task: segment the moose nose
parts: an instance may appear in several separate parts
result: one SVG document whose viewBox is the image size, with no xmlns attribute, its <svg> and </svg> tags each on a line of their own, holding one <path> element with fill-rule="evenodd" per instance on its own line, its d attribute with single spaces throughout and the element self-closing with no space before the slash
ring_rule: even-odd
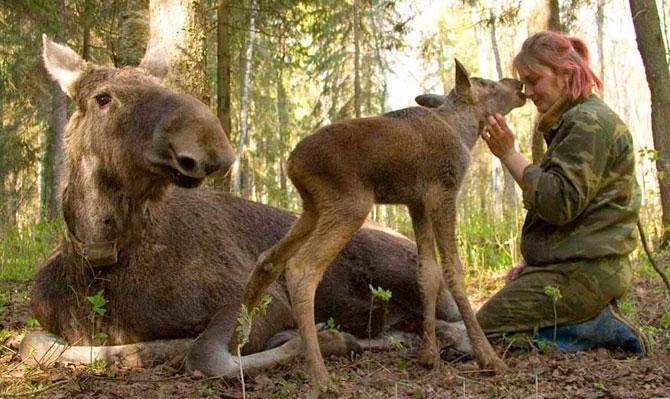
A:
<svg viewBox="0 0 670 399">
<path fill-rule="evenodd" d="M 177 155 L 177 162 L 180 168 L 181 169 L 186 172 L 193 172 L 195 169 L 197 164 L 196 161 L 192 158 L 188 156 L 183 155 L 179 155 L 178 157 Z"/>
<path fill-rule="evenodd" d="M 204 167 L 206 175 L 209 175 L 213 173 L 222 168 L 223 164 L 223 161 L 221 156 L 217 155 L 214 155 L 206 162 Z"/>
</svg>

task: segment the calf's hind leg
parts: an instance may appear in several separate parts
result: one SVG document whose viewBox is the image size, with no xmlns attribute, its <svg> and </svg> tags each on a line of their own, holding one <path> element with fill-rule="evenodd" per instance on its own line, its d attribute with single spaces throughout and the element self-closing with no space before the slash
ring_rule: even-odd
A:
<svg viewBox="0 0 670 399">
<path fill-rule="evenodd" d="M 441 257 L 444 273 L 448 287 L 458 307 L 470 338 L 476 361 L 482 369 L 488 369 L 497 372 L 507 369 L 506 365 L 497 355 L 491 346 L 478 323 L 464 289 L 463 275 L 457 248 L 455 234 L 456 218 L 455 197 L 449 196 L 440 202 L 441 206 L 437 207 L 433 220 L 433 227 L 437 241 L 438 249 Z"/>
<path fill-rule="evenodd" d="M 253 309 L 258 303 L 261 297 L 267 290 L 270 285 L 275 281 L 285 268 L 286 260 L 291 257 L 304 242 L 308 236 L 314 229 L 316 222 L 316 218 L 315 214 L 309 207 L 305 207 L 306 209 L 294 224 L 286 235 L 276 244 L 262 253 L 257 260 L 254 270 L 244 289 L 242 304 L 249 309 Z M 229 350 L 236 350 L 238 337 L 234 335 L 229 343 Z"/>
<path fill-rule="evenodd" d="M 330 387 L 330 378 L 321 355 L 315 326 L 314 309 L 314 301 L 316 289 L 326 268 L 348 242 L 364 221 L 372 205 L 372 196 L 360 199 L 352 198 L 343 202 L 341 195 L 338 202 L 319 207 L 319 215 L 316 228 L 296 254 L 287 261 L 286 274 L 287 287 L 290 295 L 293 310 L 303 342 L 306 361 L 314 383 L 320 388 Z M 338 198 L 335 194 L 330 198 Z"/>
</svg>

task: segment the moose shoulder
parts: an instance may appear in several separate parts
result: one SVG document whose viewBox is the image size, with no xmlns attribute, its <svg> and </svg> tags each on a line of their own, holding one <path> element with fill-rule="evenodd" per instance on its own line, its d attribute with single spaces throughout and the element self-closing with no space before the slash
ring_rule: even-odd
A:
<svg viewBox="0 0 670 399">
<path fill-rule="evenodd" d="M 166 65 L 150 47 L 139 67 L 118 69 L 99 66 L 83 61 L 73 50 L 44 39 L 43 57 L 47 70 L 77 106 L 65 131 L 65 177 L 62 190 L 62 208 L 65 227 L 61 245 L 37 273 L 31 293 L 31 306 L 42 327 L 51 334 L 33 332 L 22 341 L 21 354 L 25 360 L 42 361 L 57 348 L 60 361 L 89 362 L 90 350 L 79 345 L 95 345 L 96 356 L 106 360 L 126 360 L 134 364 L 149 364 L 182 349 L 188 351 L 187 365 L 211 375 L 224 375 L 238 369 L 226 346 L 234 332 L 244 286 L 260 253 L 284 236 L 295 219 L 295 215 L 220 192 L 196 188 L 206 176 L 220 169 L 227 170 L 235 158 L 219 122 L 206 106 L 190 96 L 175 94 L 161 85 L 159 78 Z M 407 239 L 373 229 L 362 229 L 334 262 L 317 292 L 316 321 L 334 318 L 344 331 L 367 338 L 370 306 L 368 283 L 394 291 L 388 317 L 380 306 L 372 310 L 372 335 L 396 323 L 416 332 L 421 323 L 420 298 L 415 276 L 417 266 L 416 247 Z M 258 318 L 244 353 L 260 352 L 274 335 L 295 327 L 285 283 L 277 282 L 268 289 L 273 298 L 266 314 Z M 357 347 L 351 335 L 333 331 L 322 335 L 333 342 L 333 352 L 344 353 Z M 91 317 L 91 305 L 84 299 L 101 291 L 106 300 L 104 316 Z M 451 321 L 459 317 L 452 302 L 446 299 L 439 304 L 436 317 Z M 262 358 L 255 366 L 271 366 L 277 358 Z M 284 353 L 294 357 L 301 348 L 294 344 Z M 244 364 L 253 367 L 255 357 Z"/>
</svg>

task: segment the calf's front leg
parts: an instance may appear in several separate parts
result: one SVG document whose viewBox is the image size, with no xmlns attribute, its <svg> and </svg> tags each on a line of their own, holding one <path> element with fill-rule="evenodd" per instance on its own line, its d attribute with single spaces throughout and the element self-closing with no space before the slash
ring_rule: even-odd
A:
<svg viewBox="0 0 670 399">
<path fill-rule="evenodd" d="M 448 287 L 459 309 L 469 336 L 476 361 L 482 369 L 498 372 L 504 371 L 508 368 L 495 352 L 481 329 L 465 292 L 462 270 L 458 253 L 455 234 L 456 218 L 455 197 L 440 201 L 441 206 L 437 210 L 433 222 L 433 226 L 437 240 L 438 250 L 441 256 L 444 274 Z"/>
</svg>

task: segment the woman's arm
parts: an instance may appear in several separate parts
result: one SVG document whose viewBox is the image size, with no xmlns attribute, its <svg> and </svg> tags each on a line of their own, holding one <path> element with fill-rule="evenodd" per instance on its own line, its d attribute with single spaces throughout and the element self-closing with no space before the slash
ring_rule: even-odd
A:
<svg viewBox="0 0 670 399">
<path fill-rule="evenodd" d="M 519 186 L 523 188 L 523 171 L 532 164 L 515 149 L 514 144 L 516 138 L 514 134 L 508 126 L 504 117 L 499 113 L 494 116 L 489 116 L 487 119 L 488 124 L 484 126 L 482 136 L 492 153 L 499 158 L 502 163 L 506 166 Z"/>
</svg>

